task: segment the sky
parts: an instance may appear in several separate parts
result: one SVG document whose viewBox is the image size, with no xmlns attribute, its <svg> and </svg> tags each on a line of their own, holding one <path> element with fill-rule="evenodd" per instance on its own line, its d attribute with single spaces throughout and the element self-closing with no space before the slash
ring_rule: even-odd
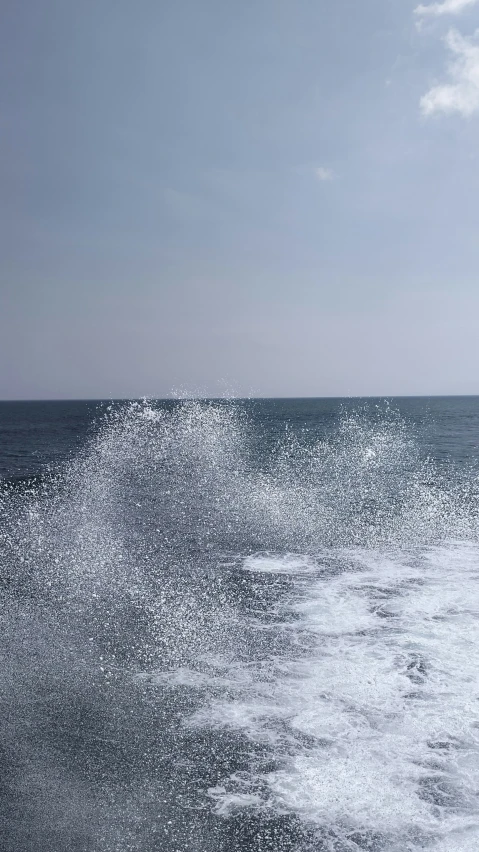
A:
<svg viewBox="0 0 479 852">
<path fill-rule="evenodd" d="M 479 393 L 479 0 L 446 0 L 418 5 L 414 0 L 178 0 L 2 0 L 0 20 L 0 399 L 164 397 L 173 394 L 260 396 L 342 396 Z"/>
</svg>

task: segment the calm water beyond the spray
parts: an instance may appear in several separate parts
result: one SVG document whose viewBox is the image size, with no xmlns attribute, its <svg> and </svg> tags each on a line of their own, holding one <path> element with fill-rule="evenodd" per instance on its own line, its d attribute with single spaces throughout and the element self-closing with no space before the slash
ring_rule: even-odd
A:
<svg viewBox="0 0 479 852">
<path fill-rule="evenodd" d="M 479 398 L 383 400 L 296 400 L 142 403 L 0 403 L 0 599 L 1 605 L 0 852 L 471 852 L 479 850 Z"/>
</svg>

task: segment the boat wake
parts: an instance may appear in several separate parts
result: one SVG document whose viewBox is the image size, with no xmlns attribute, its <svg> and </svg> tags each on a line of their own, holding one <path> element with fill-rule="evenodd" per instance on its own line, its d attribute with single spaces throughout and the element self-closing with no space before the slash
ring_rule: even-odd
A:
<svg viewBox="0 0 479 852">
<path fill-rule="evenodd" d="M 479 844 L 479 696 L 475 657 L 479 636 L 479 582 L 478 487 L 474 476 L 456 476 L 423 458 L 407 424 L 386 409 L 344 415 L 337 427 L 319 438 L 297 430 L 268 434 L 240 404 L 192 402 L 160 407 L 145 403 L 112 408 L 96 427 L 83 451 L 61 470 L 35 484 L 5 485 L 0 494 L 2 762 L 0 846 L 5 852 L 193 850 L 197 852 L 336 852 L 473 851 Z"/>
</svg>

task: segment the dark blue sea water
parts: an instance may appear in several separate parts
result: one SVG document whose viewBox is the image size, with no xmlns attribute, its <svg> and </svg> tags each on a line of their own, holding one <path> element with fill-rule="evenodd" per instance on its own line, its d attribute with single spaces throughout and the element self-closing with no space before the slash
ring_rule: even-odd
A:
<svg viewBox="0 0 479 852">
<path fill-rule="evenodd" d="M 479 849 L 479 397 L 398 399 L 0 403 L 0 701 L 0 851 L 5 852 L 327 852 L 471 852 Z"/>
</svg>

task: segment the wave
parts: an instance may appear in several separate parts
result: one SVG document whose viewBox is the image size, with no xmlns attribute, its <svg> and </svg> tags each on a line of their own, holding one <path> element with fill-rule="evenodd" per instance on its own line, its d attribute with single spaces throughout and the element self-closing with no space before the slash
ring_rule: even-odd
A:
<svg viewBox="0 0 479 852">
<path fill-rule="evenodd" d="M 6 485 L 0 494 L 0 568 L 2 604 L 5 783 L 2 796 L 9 814 L 2 839 L 4 849 L 148 850 L 156 848 L 266 850 L 470 850 L 478 843 L 477 701 L 473 663 L 478 628 L 478 480 L 472 475 L 459 476 L 423 457 L 409 425 L 388 408 L 346 413 L 327 439 L 289 428 L 272 435 L 240 404 L 187 401 L 168 408 L 139 402 L 108 410 L 75 460 L 49 476 L 19 489 Z M 27 799 L 26 811 L 18 811 L 19 797 Z"/>
</svg>

